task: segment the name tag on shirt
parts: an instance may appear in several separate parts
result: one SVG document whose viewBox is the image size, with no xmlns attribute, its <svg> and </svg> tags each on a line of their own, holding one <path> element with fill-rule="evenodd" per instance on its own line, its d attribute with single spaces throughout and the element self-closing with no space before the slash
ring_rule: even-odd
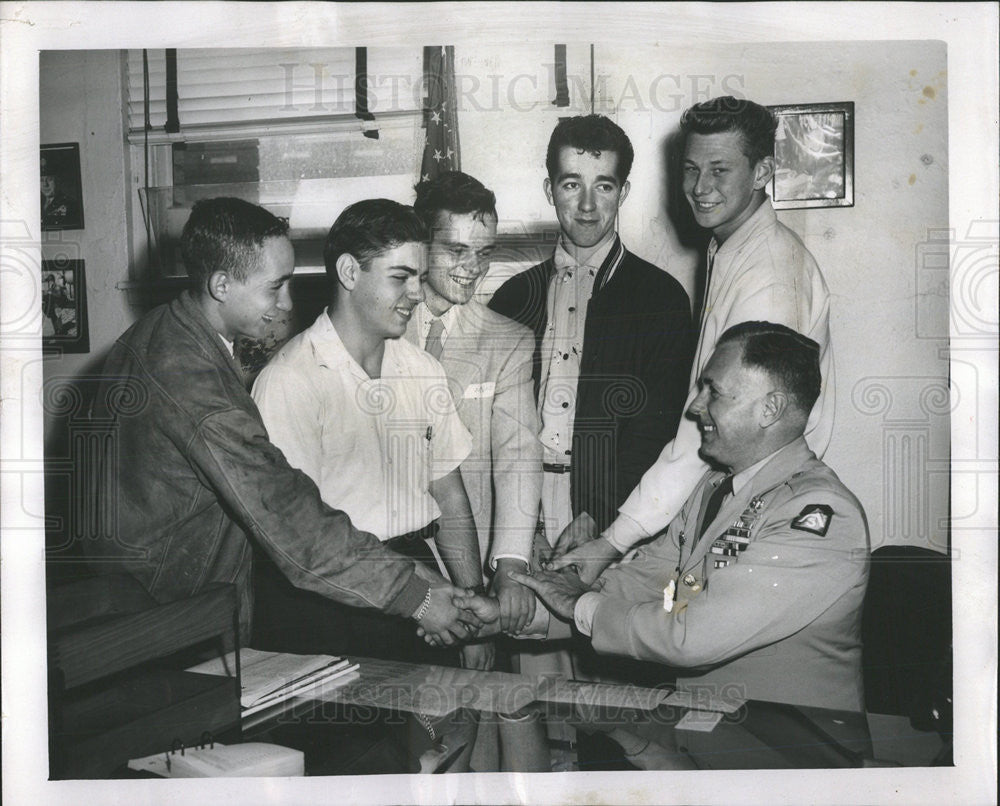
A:
<svg viewBox="0 0 1000 806">
<path fill-rule="evenodd" d="M 493 397 L 495 393 L 495 382 L 486 382 L 478 384 L 472 384 L 465 388 L 463 397 L 466 399 L 481 399 Z"/>
</svg>

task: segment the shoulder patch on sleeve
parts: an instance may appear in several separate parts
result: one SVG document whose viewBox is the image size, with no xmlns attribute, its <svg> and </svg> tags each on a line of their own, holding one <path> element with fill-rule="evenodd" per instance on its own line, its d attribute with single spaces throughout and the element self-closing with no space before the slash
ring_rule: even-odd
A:
<svg viewBox="0 0 1000 806">
<path fill-rule="evenodd" d="M 791 528 L 798 530 L 811 532 L 823 536 L 827 533 L 833 513 L 833 508 L 825 504 L 807 505 L 791 523 Z"/>
</svg>

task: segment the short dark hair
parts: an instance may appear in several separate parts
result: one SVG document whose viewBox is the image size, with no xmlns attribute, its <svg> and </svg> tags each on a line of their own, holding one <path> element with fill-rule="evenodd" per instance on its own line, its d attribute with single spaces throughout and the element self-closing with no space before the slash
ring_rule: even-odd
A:
<svg viewBox="0 0 1000 806">
<path fill-rule="evenodd" d="M 773 156 L 777 123 L 775 116 L 765 107 L 751 101 L 730 96 L 722 96 L 692 106 L 683 113 L 680 120 L 680 127 L 685 136 L 695 133 L 703 135 L 735 131 L 741 135 L 743 152 L 754 166 L 764 157 Z"/>
<path fill-rule="evenodd" d="M 783 325 L 762 321 L 748 321 L 728 328 L 717 341 L 717 346 L 727 343 L 734 342 L 742 345 L 742 362 L 744 366 L 761 369 L 784 390 L 807 417 L 821 392 L 820 348 L 817 342 Z"/>
<path fill-rule="evenodd" d="M 324 259 L 327 275 L 334 290 L 337 285 L 336 263 L 342 254 L 351 254 L 365 270 L 373 258 L 399 245 L 412 242 L 425 242 L 427 238 L 426 228 L 412 208 L 391 200 L 381 198 L 360 201 L 348 206 L 338 217 L 329 231 L 324 245 Z"/>
<path fill-rule="evenodd" d="M 604 151 L 611 151 L 617 153 L 617 178 L 622 185 L 627 180 L 634 158 L 634 150 L 629 138 L 619 126 L 605 116 L 594 114 L 561 119 L 553 131 L 548 146 L 546 158 L 546 169 L 550 180 L 555 180 L 559 169 L 559 159 L 561 148 L 568 147 L 589 153 L 597 157 Z"/>
<path fill-rule="evenodd" d="M 495 194 L 475 178 L 459 171 L 442 172 L 437 178 L 421 181 L 415 186 L 416 196 L 413 208 L 431 235 L 437 223 L 439 214 L 444 211 L 459 215 L 471 214 L 482 222 L 487 215 L 497 219 L 496 200 Z"/>
<path fill-rule="evenodd" d="M 218 197 L 196 201 L 182 232 L 180 244 L 182 255 L 188 275 L 200 285 L 204 284 L 215 271 L 224 271 L 239 282 L 245 282 L 250 274 L 259 267 L 264 241 L 269 238 L 287 236 L 289 227 L 287 220 L 278 217 L 259 206 L 238 198 L 228 197 Z"/>
</svg>

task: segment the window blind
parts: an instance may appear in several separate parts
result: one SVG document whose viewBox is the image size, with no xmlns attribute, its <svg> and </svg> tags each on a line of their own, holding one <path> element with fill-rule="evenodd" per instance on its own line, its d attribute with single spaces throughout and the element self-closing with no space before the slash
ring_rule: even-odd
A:
<svg viewBox="0 0 1000 806">
<path fill-rule="evenodd" d="M 352 47 L 296 49 L 177 49 L 176 56 L 179 135 L 167 135 L 167 59 L 165 50 L 148 50 L 149 80 L 150 139 L 174 139 L 224 128 L 239 128 L 258 133 L 283 125 L 353 117 L 356 110 L 356 49 Z M 423 105 L 422 52 L 420 47 L 406 48 L 367 48 L 367 80 L 360 90 L 366 94 L 368 111 L 375 116 L 418 112 Z M 143 58 L 141 49 L 127 51 L 128 122 L 130 142 L 139 142 L 143 138 L 144 120 Z"/>
</svg>

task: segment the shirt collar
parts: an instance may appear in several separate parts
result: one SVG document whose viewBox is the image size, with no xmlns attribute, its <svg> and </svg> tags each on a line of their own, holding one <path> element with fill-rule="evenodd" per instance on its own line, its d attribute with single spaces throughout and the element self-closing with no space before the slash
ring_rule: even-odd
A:
<svg viewBox="0 0 1000 806">
<path fill-rule="evenodd" d="M 757 474 L 775 455 L 779 451 L 775 451 L 748 468 L 733 475 L 733 494 L 735 495 L 748 484 L 750 483 Z"/>
<path fill-rule="evenodd" d="M 357 364 L 348 352 L 328 315 L 328 308 L 324 310 L 306 332 L 313 346 L 314 352 L 320 364 L 332 368 L 336 368 L 344 364 Z"/>
<path fill-rule="evenodd" d="M 452 328 L 457 320 L 459 305 L 453 305 L 443 314 L 439 317 L 436 317 L 424 301 L 417 305 L 415 310 L 417 322 L 422 341 L 426 340 L 427 333 L 432 323 L 436 318 L 441 320 L 445 334 L 450 334 Z"/>
<path fill-rule="evenodd" d="M 720 245 L 714 236 L 710 240 L 708 252 L 710 259 L 720 252 L 730 253 L 740 248 L 758 231 L 774 224 L 777 220 L 770 198 L 766 195 L 764 200 L 749 218 Z"/>
<path fill-rule="evenodd" d="M 220 332 L 218 335 L 220 339 L 223 343 L 229 353 L 230 357 L 235 358 L 234 347 L 234 342 L 227 340 Z"/>
<path fill-rule="evenodd" d="M 616 232 L 611 231 L 606 240 L 590 257 L 584 264 L 578 264 L 575 258 L 571 256 L 564 246 L 564 242 L 562 236 L 557 244 L 554 253 L 554 263 L 556 271 L 561 279 L 568 271 L 586 267 L 593 269 L 595 273 L 600 269 L 614 245 Z"/>
<path fill-rule="evenodd" d="M 381 375 L 379 379 L 371 379 L 362 367 L 349 353 L 325 309 L 306 332 L 313 346 L 314 353 L 319 364 L 330 369 L 335 369 L 347 365 L 361 380 L 383 380 L 394 377 L 404 377 L 409 374 L 402 354 L 401 339 L 389 339 L 385 341 Z"/>
</svg>

